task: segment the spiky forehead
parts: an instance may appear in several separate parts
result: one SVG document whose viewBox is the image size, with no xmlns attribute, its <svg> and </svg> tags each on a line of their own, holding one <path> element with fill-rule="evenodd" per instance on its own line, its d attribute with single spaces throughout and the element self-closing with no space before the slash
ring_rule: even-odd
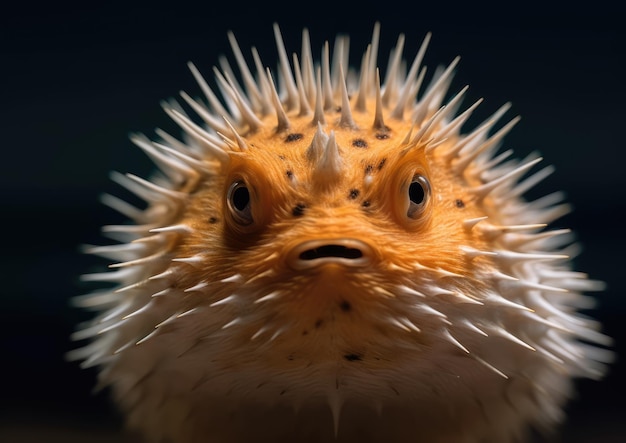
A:
<svg viewBox="0 0 626 443">
<path fill-rule="evenodd" d="M 347 63 L 348 38 L 338 38 L 331 57 L 330 45 L 325 43 L 319 63 L 313 59 L 308 33 L 304 31 L 301 58 L 294 54 L 290 63 L 279 29 L 274 26 L 279 58 L 278 69 L 274 72 L 264 67 L 257 52 L 253 49 L 254 70 L 249 66 L 233 34 L 229 37 L 240 75 L 238 80 L 225 58 L 221 60 L 221 69 L 215 68 L 216 82 L 223 100 L 209 87 L 195 67 L 189 64 L 207 99 L 207 104 L 194 100 L 183 92 L 183 98 L 203 120 L 203 125 L 196 124 L 178 107 L 166 106 L 167 112 L 194 140 L 203 151 L 226 165 L 234 154 L 247 150 L 250 145 L 262 146 L 284 156 L 283 145 L 299 148 L 306 144 L 306 156 L 317 161 L 314 165 L 320 170 L 333 171 L 341 166 L 340 156 L 348 147 L 359 153 L 420 146 L 433 145 L 447 136 L 441 130 L 444 125 L 449 132 L 459 128 L 464 119 L 459 117 L 457 126 L 445 125 L 456 110 L 465 88 L 449 103 L 447 111 L 441 107 L 458 59 L 432 77 L 429 85 L 422 88 L 427 69 L 421 65 L 430 36 L 428 34 L 408 70 L 402 58 L 404 37 L 400 36 L 386 68 L 385 81 L 381 82 L 377 59 L 379 24 L 374 27 L 372 41 L 363 54 L 359 73 L 349 71 Z"/>
</svg>

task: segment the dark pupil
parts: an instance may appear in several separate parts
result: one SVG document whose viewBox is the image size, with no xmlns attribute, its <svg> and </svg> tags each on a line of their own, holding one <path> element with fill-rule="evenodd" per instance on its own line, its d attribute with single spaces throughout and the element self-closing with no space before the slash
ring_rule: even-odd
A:
<svg viewBox="0 0 626 443">
<path fill-rule="evenodd" d="M 233 191 L 232 197 L 232 201 L 233 207 L 239 211 L 244 211 L 248 205 L 250 201 L 250 197 L 248 189 L 244 186 L 240 186 Z"/>
<path fill-rule="evenodd" d="M 419 204 L 423 202 L 425 197 L 424 187 L 418 182 L 415 181 L 410 184 L 409 189 L 409 197 L 411 201 L 416 204 Z"/>
</svg>

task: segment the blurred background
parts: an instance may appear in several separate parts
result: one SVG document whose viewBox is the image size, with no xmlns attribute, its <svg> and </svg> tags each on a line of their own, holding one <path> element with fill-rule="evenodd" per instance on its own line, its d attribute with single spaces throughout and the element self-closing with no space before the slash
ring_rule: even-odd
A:
<svg viewBox="0 0 626 443">
<path fill-rule="evenodd" d="M 310 28 L 314 51 L 338 33 L 351 34 L 352 63 L 358 63 L 376 20 L 382 22 L 381 56 L 395 43 L 399 32 L 406 33 L 405 56 L 412 59 L 427 31 L 434 33 L 425 62 L 430 67 L 462 57 L 452 90 L 471 84 L 466 104 L 485 97 L 474 121 L 480 121 L 508 100 L 514 104 L 508 116 L 522 115 L 522 121 L 504 142 L 520 157 L 537 149 L 557 171 L 535 191 L 539 195 L 564 188 L 575 210 L 556 225 L 574 228 L 584 249 L 575 267 L 607 283 L 609 288 L 598 296 L 599 308 L 590 314 L 604 322 L 606 333 L 615 338 L 618 353 L 625 354 L 626 308 L 624 273 L 625 145 L 626 97 L 624 85 L 625 30 L 620 12 L 600 0 L 577 7 L 565 4 L 517 2 L 486 6 L 450 2 L 432 3 L 377 1 L 326 4 L 321 0 L 295 3 L 207 2 L 202 7 L 181 1 L 143 6 L 105 2 L 26 4 L 4 10 L 0 30 L 0 194 L 2 234 L 0 328 L 0 442 L 122 442 L 120 422 L 105 393 L 91 394 L 96 373 L 64 360 L 64 354 L 73 346 L 68 338 L 77 323 L 90 316 L 70 306 L 69 299 L 90 290 L 78 282 L 78 276 L 106 263 L 78 254 L 81 243 L 102 244 L 99 226 L 121 221 L 121 217 L 98 202 L 102 192 L 119 193 L 108 177 L 111 169 L 147 176 L 154 167 L 126 138 L 134 130 L 152 135 L 155 127 L 176 131 L 161 109 L 158 101 L 177 96 L 181 88 L 196 96 L 201 94 L 185 64 L 191 59 L 208 78 L 219 55 L 229 53 L 226 30 L 234 30 L 243 51 L 255 44 L 267 65 L 276 66 L 272 22 L 279 22 L 289 51 L 300 51 L 301 28 Z M 626 442 L 624 363 L 619 358 L 604 382 L 580 382 L 579 397 L 569 406 L 569 418 L 556 442 Z"/>
</svg>

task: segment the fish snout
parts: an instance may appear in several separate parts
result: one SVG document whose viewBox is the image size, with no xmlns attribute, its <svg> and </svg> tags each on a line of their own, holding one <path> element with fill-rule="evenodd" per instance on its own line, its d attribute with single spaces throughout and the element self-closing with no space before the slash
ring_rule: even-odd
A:
<svg viewBox="0 0 626 443">
<path fill-rule="evenodd" d="M 287 261 L 289 266 L 296 270 L 309 269 L 330 264 L 335 264 L 350 267 L 363 267 L 368 265 L 373 261 L 374 255 L 374 248 L 365 241 L 353 238 L 327 238 L 325 239 L 319 239 L 303 241 L 295 245 L 287 255 Z"/>
</svg>

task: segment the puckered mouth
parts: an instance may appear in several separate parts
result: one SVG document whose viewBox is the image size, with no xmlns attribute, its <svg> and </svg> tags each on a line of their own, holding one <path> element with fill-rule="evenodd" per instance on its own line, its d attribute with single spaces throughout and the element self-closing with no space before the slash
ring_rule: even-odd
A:
<svg viewBox="0 0 626 443">
<path fill-rule="evenodd" d="M 298 244 L 290 251 L 287 257 L 287 261 L 290 267 L 297 270 L 308 269 L 330 264 L 336 264 L 351 267 L 362 267 L 370 264 L 373 258 L 373 248 L 367 243 L 361 240 L 352 238 L 325 238 L 305 241 Z"/>
</svg>

